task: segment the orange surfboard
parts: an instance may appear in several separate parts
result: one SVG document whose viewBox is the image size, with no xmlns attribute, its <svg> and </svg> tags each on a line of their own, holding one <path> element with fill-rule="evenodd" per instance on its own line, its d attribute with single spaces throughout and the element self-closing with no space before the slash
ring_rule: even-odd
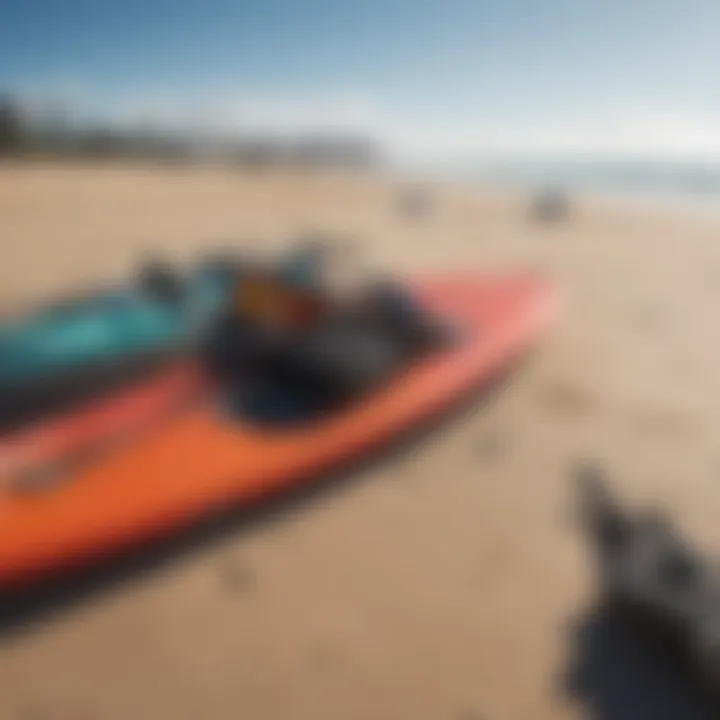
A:
<svg viewBox="0 0 720 720">
<path fill-rule="evenodd" d="M 119 443 L 168 416 L 183 403 L 198 394 L 203 383 L 199 372 L 188 363 L 177 364 L 144 381 L 111 396 L 94 401 L 85 407 L 11 434 L 0 436 L 0 488 L 43 481 L 43 476 L 51 474 L 56 469 L 92 453 L 99 452 L 110 444 Z"/>
<path fill-rule="evenodd" d="M 459 343 L 409 368 L 385 387 L 351 406 L 307 425 L 273 429 L 222 416 L 213 402 L 204 403 L 181 413 L 143 439 L 115 454 L 111 453 L 90 466 L 45 489 L 28 494 L 0 490 L 0 584 L 10 587 L 63 569 L 82 565 L 183 528 L 217 509 L 248 502 L 349 462 L 438 412 L 490 380 L 532 345 L 553 320 L 556 304 L 553 289 L 535 278 L 523 276 L 501 278 L 466 275 L 430 278 L 414 284 L 420 301 L 433 313 L 456 323 L 465 336 Z"/>
</svg>

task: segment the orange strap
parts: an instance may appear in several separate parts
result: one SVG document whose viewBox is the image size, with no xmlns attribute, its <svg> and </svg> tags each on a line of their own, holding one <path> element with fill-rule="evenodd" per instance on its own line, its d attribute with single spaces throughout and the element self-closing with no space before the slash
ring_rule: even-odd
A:
<svg viewBox="0 0 720 720">
<path fill-rule="evenodd" d="M 254 278 L 241 281 L 235 293 L 235 310 L 241 315 L 262 321 L 276 322 L 293 327 L 302 327 L 313 323 L 322 313 L 327 304 L 315 293 L 288 288 L 267 278 Z"/>
</svg>

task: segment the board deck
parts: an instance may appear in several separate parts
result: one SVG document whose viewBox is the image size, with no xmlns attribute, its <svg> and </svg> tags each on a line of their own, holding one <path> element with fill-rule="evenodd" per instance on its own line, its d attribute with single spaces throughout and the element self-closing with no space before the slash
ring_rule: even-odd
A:
<svg viewBox="0 0 720 720">
<path fill-rule="evenodd" d="M 136 383 L 123 391 L 94 401 L 71 413 L 65 413 L 27 429 L 0 436 L 0 489 L 39 477 L 58 465 L 64 466 L 80 456 L 91 453 L 109 444 L 116 443 L 137 433 L 170 414 L 176 408 L 198 394 L 203 384 L 199 372 L 186 361 L 179 362 L 158 372 L 150 378 Z"/>
</svg>

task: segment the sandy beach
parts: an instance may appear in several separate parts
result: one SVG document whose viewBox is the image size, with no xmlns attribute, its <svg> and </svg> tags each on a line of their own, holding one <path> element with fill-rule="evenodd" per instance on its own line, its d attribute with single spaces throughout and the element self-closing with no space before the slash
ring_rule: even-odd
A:
<svg viewBox="0 0 720 720">
<path fill-rule="evenodd" d="M 581 460 L 596 459 L 624 499 L 667 506 L 685 533 L 709 552 L 720 552 L 718 458 L 720 336 L 714 316 L 720 296 L 720 219 L 590 199 L 578 200 L 562 223 L 539 223 L 529 215 L 526 195 L 481 191 L 468 185 L 437 185 L 427 216 L 413 220 L 398 211 L 396 183 L 388 177 L 293 170 L 244 172 L 230 168 L 54 165 L 0 165 L 0 307 L 7 312 L 83 284 L 126 277 L 143 254 L 156 253 L 187 262 L 210 248 L 280 245 L 298 231 L 319 230 L 356 241 L 373 264 L 409 273 L 437 268 L 534 269 L 555 281 L 563 297 L 563 314 L 556 330 L 501 391 L 433 434 L 413 451 L 373 466 L 281 517 L 228 531 L 211 543 L 179 554 L 160 568 L 44 614 L 22 629 L 0 628 L 0 720 L 178 720 L 241 718 L 245 720 L 531 720 L 661 718 L 662 714 L 621 714 L 608 698 L 592 634 L 592 578 L 572 516 L 572 471 Z"/>
</svg>

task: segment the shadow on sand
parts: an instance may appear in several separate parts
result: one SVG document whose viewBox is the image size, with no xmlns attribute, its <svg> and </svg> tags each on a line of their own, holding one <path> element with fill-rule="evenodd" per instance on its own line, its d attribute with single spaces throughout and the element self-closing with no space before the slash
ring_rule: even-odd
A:
<svg viewBox="0 0 720 720">
<path fill-rule="evenodd" d="M 361 472 L 384 462 L 400 461 L 415 453 L 438 431 L 458 424 L 481 404 L 486 405 L 498 398 L 517 371 L 520 363 L 515 363 L 490 382 L 463 397 L 461 401 L 440 414 L 408 431 L 391 444 L 364 456 L 352 465 L 299 483 L 294 488 L 247 507 L 226 509 L 182 532 L 151 545 L 146 545 L 75 574 L 39 584 L 20 592 L 0 594 L 0 640 L 20 633 L 38 622 L 101 593 L 145 576 L 183 555 L 198 551 L 232 533 L 251 531 L 259 523 L 276 522 L 302 506 L 319 501 L 359 476 Z"/>
<path fill-rule="evenodd" d="M 571 629 L 572 654 L 570 668 L 564 680 L 564 690 L 581 708 L 581 717 L 587 720 L 712 720 L 719 716 L 719 711 L 701 698 L 699 691 L 690 684 L 675 667 L 634 640 L 626 628 L 622 627 L 605 608 L 597 607 L 587 615 L 577 620 Z"/>
</svg>

